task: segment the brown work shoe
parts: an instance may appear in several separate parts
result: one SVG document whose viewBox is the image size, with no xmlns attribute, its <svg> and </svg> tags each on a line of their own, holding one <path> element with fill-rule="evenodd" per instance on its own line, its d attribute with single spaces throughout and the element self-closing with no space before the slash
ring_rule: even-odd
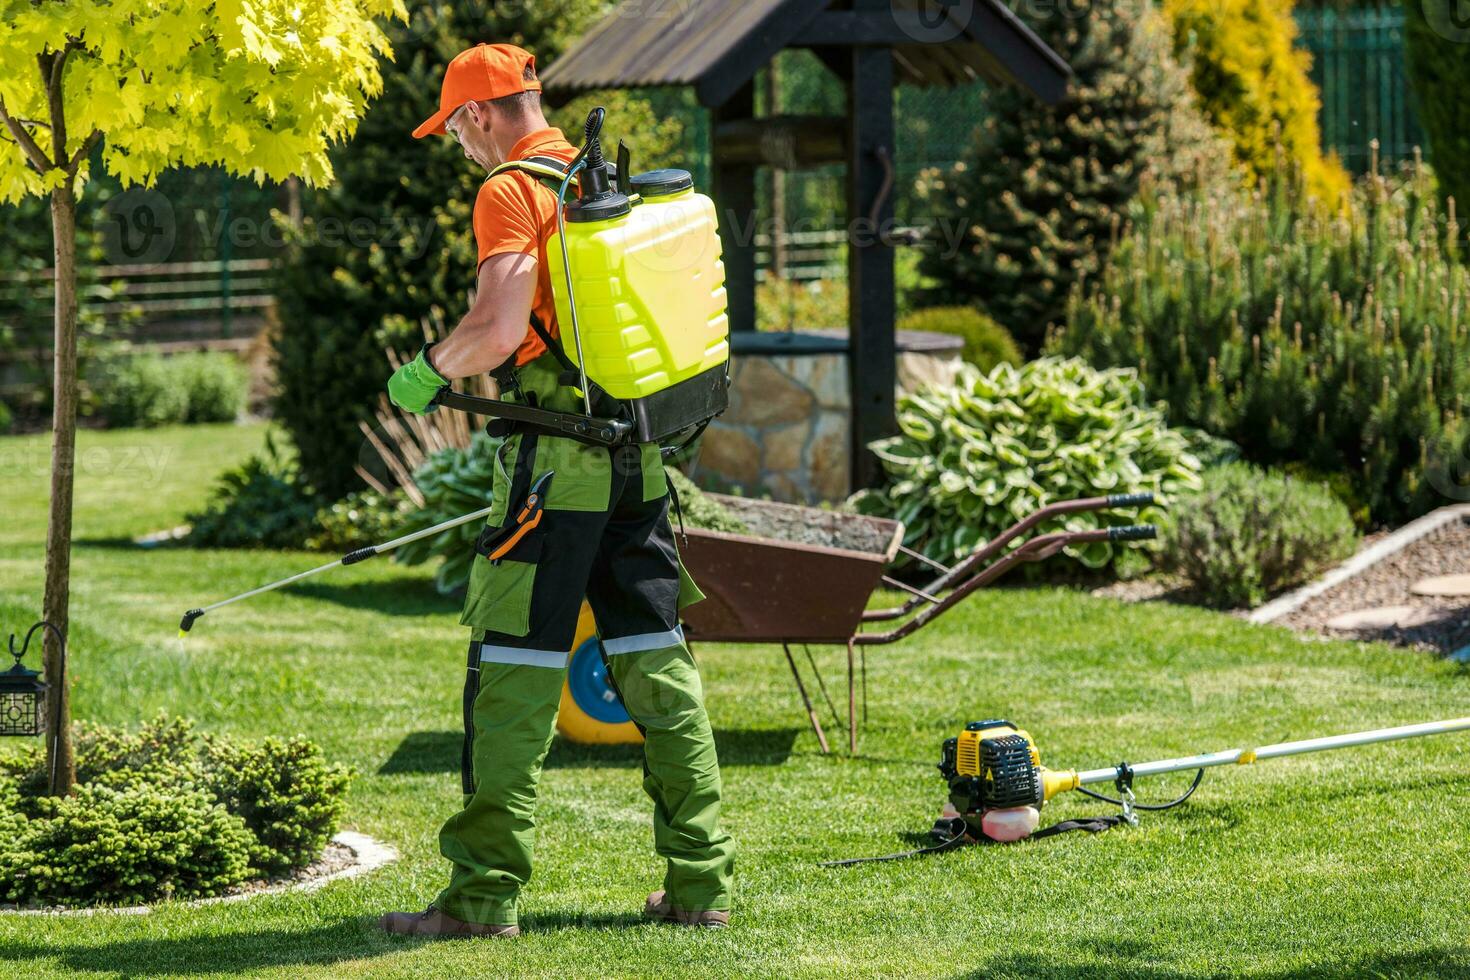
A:
<svg viewBox="0 0 1470 980">
<path fill-rule="evenodd" d="M 511 938 L 520 934 L 518 925 L 488 924 L 465 922 L 454 918 L 431 906 L 421 913 L 391 912 L 380 917 L 378 924 L 381 929 L 392 934 L 419 936 L 433 938 Z"/>
<path fill-rule="evenodd" d="M 711 910 L 698 911 L 684 909 L 669 902 L 663 890 L 652 892 L 647 898 L 644 911 L 645 916 L 653 920 L 687 926 L 709 928 L 726 928 L 729 922 L 729 911 Z"/>
</svg>

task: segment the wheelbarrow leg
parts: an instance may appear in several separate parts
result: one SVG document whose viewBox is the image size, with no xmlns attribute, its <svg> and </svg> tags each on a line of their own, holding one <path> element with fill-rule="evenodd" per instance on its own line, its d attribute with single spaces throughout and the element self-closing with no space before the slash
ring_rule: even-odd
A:
<svg viewBox="0 0 1470 980">
<path fill-rule="evenodd" d="M 849 754 L 856 754 L 857 741 L 855 683 L 854 658 L 854 640 L 850 637 L 847 644 L 848 713 Z"/>
<path fill-rule="evenodd" d="M 803 644 L 806 657 L 817 681 L 821 693 L 827 706 L 832 714 L 835 726 L 841 727 L 841 720 L 839 714 L 831 697 L 819 668 L 810 650 L 810 644 Z"/>
<path fill-rule="evenodd" d="M 783 643 L 783 649 L 798 690 L 808 715 L 811 725 L 818 740 L 822 754 L 829 754 L 830 750 L 828 743 L 816 712 L 809 697 L 790 650 L 789 644 Z"/>
</svg>

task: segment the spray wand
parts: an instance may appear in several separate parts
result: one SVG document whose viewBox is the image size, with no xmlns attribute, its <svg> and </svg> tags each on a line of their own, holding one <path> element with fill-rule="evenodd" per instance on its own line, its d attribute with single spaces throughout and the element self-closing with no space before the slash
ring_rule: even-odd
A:
<svg viewBox="0 0 1470 980">
<path fill-rule="evenodd" d="M 396 549 L 401 546 L 442 532 L 488 515 L 494 506 L 489 506 L 427 528 L 404 535 L 381 544 L 366 546 L 348 553 L 334 561 L 293 575 L 202 607 L 188 610 L 180 621 L 179 637 L 183 638 L 191 629 L 195 621 L 209 612 L 230 604 L 283 587 L 337 567 L 351 565 Z"/>
</svg>

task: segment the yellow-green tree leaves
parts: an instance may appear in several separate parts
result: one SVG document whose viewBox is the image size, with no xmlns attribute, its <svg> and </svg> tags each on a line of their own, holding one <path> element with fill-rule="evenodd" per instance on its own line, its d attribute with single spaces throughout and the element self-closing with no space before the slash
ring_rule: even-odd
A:
<svg viewBox="0 0 1470 980">
<path fill-rule="evenodd" d="M 125 184 L 149 182 L 170 166 L 216 165 L 263 180 L 298 175 L 313 183 L 331 179 L 327 146 L 352 134 L 368 99 L 381 89 L 377 57 L 387 52 L 387 39 L 375 18 L 406 17 L 402 0 L 220 0 L 207 4 L 183 0 L 0 0 L 0 103 L 7 118 L 0 134 L 0 199 L 7 201 L 45 192 L 61 180 L 68 161 L 84 162 L 92 145 L 101 142 L 103 164 Z M 38 56 L 58 53 L 65 124 L 59 147 L 47 80 L 38 69 Z M 28 139 L 45 159 L 26 149 Z"/>
</svg>

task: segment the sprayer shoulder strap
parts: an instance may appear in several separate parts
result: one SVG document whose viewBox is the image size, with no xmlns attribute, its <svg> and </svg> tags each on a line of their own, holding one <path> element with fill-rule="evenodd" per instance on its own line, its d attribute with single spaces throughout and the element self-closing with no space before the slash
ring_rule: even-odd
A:
<svg viewBox="0 0 1470 980">
<path fill-rule="evenodd" d="M 558 193 L 566 175 L 567 163 L 551 156 L 531 156 L 523 159 L 508 161 L 495 167 L 486 178 L 487 181 L 504 172 L 511 171 L 519 171 L 531 176 L 554 193 Z"/>
<path fill-rule="evenodd" d="M 555 195 L 559 194 L 568 166 L 566 162 L 550 156 L 531 156 L 523 159 L 508 161 L 495 167 L 487 177 L 487 181 L 504 172 L 515 171 L 526 173 Z M 567 354 L 557 338 L 553 337 L 547 327 L 533 310 L 530 316 L 530 327 L 556 359 L 564 371 L 574 371 L 576 366 Z"/>
</svg>

